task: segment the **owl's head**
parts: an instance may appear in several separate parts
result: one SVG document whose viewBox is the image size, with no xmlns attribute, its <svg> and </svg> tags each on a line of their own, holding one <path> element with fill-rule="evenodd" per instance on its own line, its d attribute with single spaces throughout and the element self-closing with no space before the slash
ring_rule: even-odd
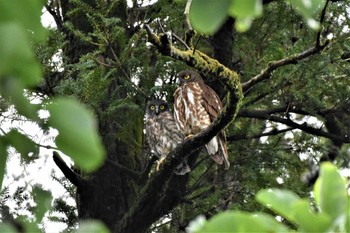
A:
<svg viewBox="0 0 350 233">
<path fill-rule="evenodd" d="M 203 82 L 203 80 L 199 73 L 195 72 L 197 71 L 189 70 L 186 70 L 182 71 L 177 74 L 178 82 L 179 86 L 183 85 L 184 83 L 191 82 Z"/>
<path fill-rule="evenodd" d="M 154 99 L 147 102 L 146 113 L 146 117 L 155 116 L 153 115 L 158 115 L 163 112 L 169 111 L 169 106 L 167 102 L 163 100 L 159 99 Z"/>
</svg>

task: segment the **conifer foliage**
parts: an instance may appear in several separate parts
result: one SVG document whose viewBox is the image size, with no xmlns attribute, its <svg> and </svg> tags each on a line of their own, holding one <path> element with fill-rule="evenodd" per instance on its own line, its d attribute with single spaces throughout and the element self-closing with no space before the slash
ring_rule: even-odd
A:
<svg viewBox="0 0 350 233">
<path fill-rule="evenodd" d="M 238 229 L 263 232 L 297 231 L 348 231 L 349 210 L 344 209 L 349 200 L 346 194 L 346 185 L 331 162 L 336 163 L 339 170 L 350 167 L 350 84 L 349 41 L 350 9 L 346 0 L 248 0 L 244 1 L 234 0 L 160 0 L 152 2 L 144 0 L 50 0 L 42 1 L 0 0 L 0 232 L 22 232 L 45 231 L 44 218 L 65 223 L 67 232 L 112 232 L 117 233 L 234 231 Z M 207 129 L 184 142 L 168 155 L 166 162 L 158 172 L 155 168 L 155 159 L 143 137 L 143 118 L 146 101 L 154 97 L 163 98 L 172 104 L 177 72 L 185 69 L 195 69 L 204 77 L 204 81 L 215 90 L 223 101 L 224 108 L 218 119 Z M 20 187 L 12 197 L 2 183 L 7 169 L 7 161 L 15 153 L 21 154 L 23 167 L 40 157 L 39 148 L 51 149 L 50 160 L 64 175 L 64 179 L 54 177 L 76 201 L 76 207 L 61 199 L 53 199 L 51 192 L 40 186 Z M 227 144 L 231 167 L 226 171 L 215 165 L 200 148 L 225 127 L 227 136 Z M 43 145 L 16 126 L 9 127 L 5 122 L 34 122 L 46 136 L 50 136 L 50 129 L 58 129 L 58 135 L 52 139 L 56 147 Z M 174 174 L 175 167 L 186 157 L 192 169 L 190 173 L 182 176 Z M 41 10 L 48 12 L 54 19 L 56 27 L 43 28 L 40 23 Z M 72 168 L 61 158 L 62 152 L 75 162 Z M 333 209 L 325 198 L 338 199 L 334 203 L 341 208 Z M 10 210 L 6 203 L 11 200 L 18 203 L 16 210 Z M 41 110 L 47 110 L 50 116 L 46 118 L 39 117 Z M 311 226 L 305 219 L 317 221 L 317 226 Z M 333 193 L 329 193 L 325 187 L 332 187 Z M 251 212 L 259 212 L 256 217 Z M 311 189 L 320 174 L 320 178 Z"/>
</svg>

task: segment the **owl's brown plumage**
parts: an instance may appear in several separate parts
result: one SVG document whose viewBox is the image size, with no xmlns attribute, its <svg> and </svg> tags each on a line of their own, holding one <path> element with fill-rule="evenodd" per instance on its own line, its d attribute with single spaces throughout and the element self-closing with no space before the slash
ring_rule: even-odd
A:
<svg viewBox="0 0 350 233">
<path fill-rule="evenodd" d="M 217 117 L 222 108 L 222 104 L 220 99 L 213 89 L 212 89 L 204 83 L 202 78 L 197 72 L 189 70 L 178 72 L 179 86 L 174 94 L 174 115 L 176 123 L 179 129 L 187 136 L 192 134 L 196 134 L 208 127 Z M 224 164 L 226 170 L 230 165 L 228 158 L 228 154 L 226 146 L 226 138 L 224 130 L 223 130 L 210 141 L 206 146 L 208 153 L 215 162 L 219 164 Z"/>
<path fill-rule="evenodd" d="M 145 131 L 146 139 L 150 147 L 153 154 L 159 158 L 158 162 L 157 171 L 160 166 L 165 160 L 167 155 L 171 151 L 179 144 L 183 141 L 184 136 L 178 129 L 174 120 L 173 113 L 169 110 L 169 106 L 167 102 L 163 100 L 157 99 L 152 100 L 148 101 L 146 109 L 145 120 Z M 179 175 L 185 174 L 191 171 L 185 160 L 185 161 L 176 168 L 175 173 Z"/>
</svg>

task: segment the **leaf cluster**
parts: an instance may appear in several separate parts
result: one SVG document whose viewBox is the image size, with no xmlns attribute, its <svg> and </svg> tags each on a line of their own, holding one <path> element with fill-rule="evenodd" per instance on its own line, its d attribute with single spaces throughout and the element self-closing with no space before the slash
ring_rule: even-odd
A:
<svg viewBox="0 0 350 233">
<path fill-rule="evenodd" d="M 298 232 L 345 232 L 349 231 L 349 197 L 347 193 L 346 181 L 341 177 L 335 166 L 329 163 L 324 163 L 321 167 L 321 174 L 317 181 L 313 191 L 315 198 L 316 210 L 313 210 L 313 204 L 307 199 L 303 199 L 291 191 L 275 189 L 268 189 L 259 191 L 256 197 L 258 202 L 268 207 L 282 217 L 288 220 L 294 224 Z M 201 226 L 196 225 L 195 229 L 191 229 L 191 232 L 253 232 L 292 232 L 294 231 L 271 216 L 263 213 L 249 213 L 238 211 L 231 211 L 219 214 Z"/>
</svg>

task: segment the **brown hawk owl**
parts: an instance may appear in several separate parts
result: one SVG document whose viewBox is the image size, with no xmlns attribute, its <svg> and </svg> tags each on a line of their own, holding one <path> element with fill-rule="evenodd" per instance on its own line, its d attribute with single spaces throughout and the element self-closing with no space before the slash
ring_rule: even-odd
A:
<svg viewBox="0 0 350 233">
<path fill-rule="evenodd" d="M 178 72 L 179 86 L 174 94 L 174 111 L 176 124 L 181 131 L 187 136 L 196 134 L 208 127 L 217 117 L 222 108 L 222 104 L 220 99 L 213 89 L 212 89 L 204 83 L 202 78 L 199 73 L 189 70 Z M 226 170 L 230 165 L 228 158 L 228 154 L 226 146 L 226 139 L 224 129 L 208 143 L 205 145 L 208 153 L 215 162 L 221 165 L 224 164 Z"/>
<path fill-rule="evenodd" d="M 170 112 L 168 103 L 166 101 L 158 99 L 148 101 L 146 109 L 145 120 L 145 131 L 146 139 L 151 149 L 152 153 L 160 159 L 157 162 L 157 172 L 160 168 L 160 165 L 164 162 L 168 153 L 174 149 L 179 144 L 184 140 L 184 136 L 178 129 L 175 122 L 174 117 L 172 112 Z M 191 170 L 185 161 L 177 167 L 175 171 L 176 174 L 181 175 L 185 174 L 191 171 Z"/>
</svg>

